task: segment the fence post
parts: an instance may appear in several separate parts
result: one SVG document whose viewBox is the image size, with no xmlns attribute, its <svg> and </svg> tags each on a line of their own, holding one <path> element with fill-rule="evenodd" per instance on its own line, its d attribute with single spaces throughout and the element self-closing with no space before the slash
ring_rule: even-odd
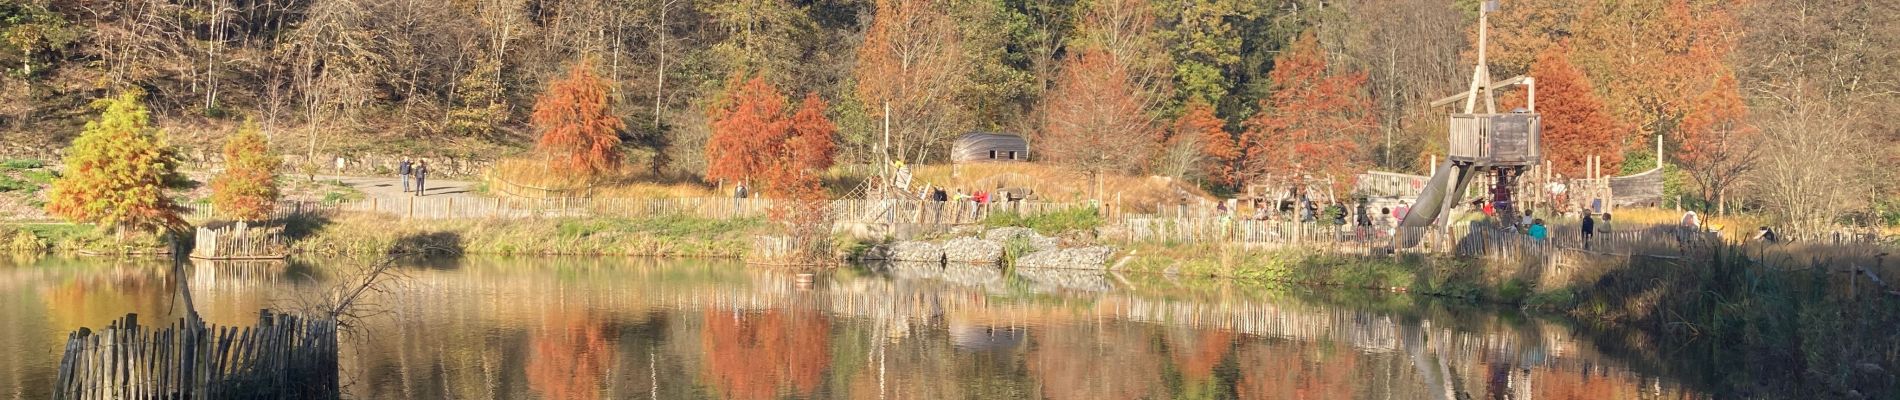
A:
<svg viewBox="0 0 1900 400">
<path fill-rule="evenodd" d="M 416 196 L 409 196 L 406 204 L 407 204 L 405 216 L 405 219 L 412 219 L 414 216 L 414 208 Z"/>
</svg>

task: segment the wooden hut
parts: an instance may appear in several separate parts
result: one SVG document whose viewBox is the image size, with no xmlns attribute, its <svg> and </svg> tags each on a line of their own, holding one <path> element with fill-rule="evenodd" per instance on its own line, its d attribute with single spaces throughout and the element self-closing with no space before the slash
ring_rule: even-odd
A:
<svg viewBox="0 0 1900 400">
<path fill-rule="evenodd" d="M 1029 160 L 1029 153 L 1026 140 L 1022 137 L 1014 134 L 976 132 L 959 136 L 952 147 L 951 157 L 954 163 L 982 162 L 1016 162 Z"/>
</svg>

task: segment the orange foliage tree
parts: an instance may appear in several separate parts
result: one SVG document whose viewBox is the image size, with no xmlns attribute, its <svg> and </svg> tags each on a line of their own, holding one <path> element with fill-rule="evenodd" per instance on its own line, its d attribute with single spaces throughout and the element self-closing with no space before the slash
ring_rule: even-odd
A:
<svg viewBox="0 0 1900 400">
<path fill-rule="evenodd" d="M 537 98 L 531 118 L 533 125 L 543 132 L 536 145 L 553 171 L 582 178 L 591 178 L 617 170 L 622 162 L 617 147 L 621 142 L 619 132 L 625 128 L 625 122 L 611 114 L 611 100 L 606 82 L 594 73 L 589 62 L 576 62 L 565 78 L 551 82 L 546 91 Z"/>
<path fill-rule="evenodd" d="M 816 261 L 828 255 L 828 205 L 821 180 L 822 172 L 833 164 L 836 151 L 834 142 L 836 127 L 826 115 L 827 104 L 814 94 L 807 96 L 791 116 L 785 115 L 785 98 L 760 76 L 740 83 L 735 79 L 725 98 L 713 111 L 713 135 L 708 144 L 709 162 L 706 178 L 758 182 L 761 194 L 783 200 L 771 212 L 772 219 L 785 224 L 798 244 L 803 261 Z"/>
<path fill-rule="evenodd" d="M 261 220 L 269 217 L 273 211 L 280 195 L 276 180 L 282 161 L 278 154 L 269 149 L 267 140 L 260 132 L 255 122 L 247 120 L 223 147 L 223 154 L 226 165 L 225 170 L 211 180 L 213 210 L 225 217 L 249 221 Z"/>
<path fill-rule="evenodd" d="M 1204 102 L 1196 100 L 1191 102 L 1182 116 L 1176 120 L 1174 130 L 1174 140 L 1196 139 L 1199 144 L 1198 152 L 1200 156 L 1201 170 L 1210 183 L 1218 187 L 1231 187 L 1237 183 L 1237 164 L 1241 155 L 1233 135 L 1225 130 L 1225 121 L 1216 115 L 1213 107 Z"/>
<path fill-rule="evenodd" d="M 1132 83 L 1128 68 L 1113 56 L 1103 51 L 1089 50 L 1065 60 L 1063 71 L 1044 103 L 1045 125 L 1036 139 L 1040 150 L 1049 160 L 1071 166 L 1095 176 L 1105 172 L 1131 172 L 1144 165 L 1156 147 L 1155 139 L 1158 135 L 1154 117 L 1149 113 L 1150 96 Z"/>
<path fill-rule="evenodd" d="M 1619 131 L 1617 152 L 1645 150 L 1651 133 L 1668 133 L 1684 117 L 1707 84 L 1707 77 L 1718 75 L 1743 30 L 1734 15 L 1751 1 L 1672 0 L 1639 2 L 1608 2 L 1585 0 L 1507 0 L 1491 18 L 1492 70 L 1504 76 L 1533 71 L 1544 53 L 1562 46 L 1577 69 L 1589 79 L 1606 113 L 1635 127 Z"/>
<path fill-rule="evenodd" d="M 707 359 L 705 373 L 726 399 L 772 399 L 810 396 L 822 381 L 831 360 L 829 341 L 830 325 L 822 315 L 814 312 L 789 312 L 775 309 L 756 313 L 734 313 L 721 310 L 707 310 L 700 343 Z M 791 393 L 780 393 L 780 388 L 789 389 Z"/>
<path fill-rule="evenodd" d="M 1363 73 L 1332 75 L 1327 72 L 1328 60 L 1314 33 L 1309 30 L 1274 60 L 1274 68 L 1269 74 L 1274 90 L 1272 95 L 1261 102 L 1261 111 L 1246 121 L 1246 130 L 1239 141 L 1245 155 L 1242 183 L 1270 174 L 1287 184 L 1302 186 L 1309 183 L 1308 178 L 1330 178 L 1336 190 L 1347 190 L 1368 164 L 1360 146 L 1371 137 L 1376 128 L 1371 102 L 1363 89 L 1366 79 Z"/>
<path fill-rule="evenodd" d="M 806 97 L 795 112 L 787 116 L 785 97 L 760 76 L 730 85 L 725 97 L 711 113 L 713 133 L 708 142 L 709 163 L 706 178 L 739 181 L 758 181 L 762 193 L 775 197 L 809 199 L 823 192 L 814 193 L 820 174 L 832 165 L 836 154 L 834 140 L 836 128 L 826 115 L 826 103 L 813 94 Z"/>
<path fill-rule="evenodd" d="M 945 3 L 932 0 L 878 0 L 863 43 L 859 48 L 854 74 L 858 99 L 876 115 L 888 104 L 891 135 L 889 153 L 894 159 L 921 162 L 931 150 L 944 148 L 951 137 L 962 133 L 968 121 L 957 97 L 969 84 L 969 73 L 973 64 L 966 55 L 956 21 L 943 8 Z"/>
<path fill-rule="evenodd" d="M 121 228 L 146 229 L 168 229 L 185 227 L 186 223 L 180 215 L 181 209 L 165 191 L 184 183 L 184 177 L 177 172 L 178 159 L 175 151 L 166 141 L 163 133 L 151 126 L 149 112 L 142 102 L 140 93 L 128 92 L 117 96 L 99 100 L 94 105 L 102 110 L 99 119 L 87 122 L 81 134 L 67 151 L 64 161 L 66 168 L 61 178 L 53 182 L 46 209 L 51 214 L 77 222 L 89 222 Z"/>
<path fill-rule="evenodd" d="M 1680 133 L 1680 148 L 1678 159 L 1702 192 L 1703 196 L 1717 205 L 1717 213 L 1726 213 L 1726 194 L 1753 166 L 1758 156 L 1756 142 L 1759 131 L 1747 122 L 1747 108 L 1740 97 L 1736 79 L 1732 74 L 1724 74 L 1716 78 L 1711 88 L 1698 98 L 1693 108 L 1684 119 Z"/>
<path fill-rule="evenodd" d="M 786 106 L 784 96 L 774 87 L 766 83 L 763 77 L 753 77 L 746 80 L 743 74 L 735 76 L 711 112 L 712 133 L 707 145 L 708 168 L 705 179 L 741 182 L 765 179 L 767 171 L 777 160 L 778 152 L 773 151 L 789 133 L 789 122 L 784 115 Z"/>
<path fill-rule="evenodd" d="M 1583 176 L 1588 156 L 1601 155 L 1604 165 L 1620 165 L 1622 157 L 1621 144 L 1616 140 L 1625 128 L 1612 118 L 1594 92 L 1590 79 L 1570 63 L 1568 52 L 1564 47 L 1549 47 L 1538 59 L 1531 72 L 1536 81 L 1540 100 L 1538 110 L 1542 117 L 1542 143 L 1545 159 L 1551 163 L 1554 172 L 1572 177 Z"/>
</svg>

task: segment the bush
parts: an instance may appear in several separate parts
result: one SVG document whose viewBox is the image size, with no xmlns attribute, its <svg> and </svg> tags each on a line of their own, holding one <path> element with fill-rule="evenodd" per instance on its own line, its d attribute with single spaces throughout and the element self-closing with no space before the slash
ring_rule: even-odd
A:
<svg viewBox="0 0 1900 400">
<path fill-rule="evenodd" d="M 988 227 L 1023 227 L 1030 228 L 1042 233 L 1051 235 L 1094 230 L 1103 224 L 1103 217 L 1095 207 L 1077 207 L 1061 211 L 1027 216 L 1014 212 L 1007 211 L 993 212 L 984 218 L 983 224 Z"/>
</svg>

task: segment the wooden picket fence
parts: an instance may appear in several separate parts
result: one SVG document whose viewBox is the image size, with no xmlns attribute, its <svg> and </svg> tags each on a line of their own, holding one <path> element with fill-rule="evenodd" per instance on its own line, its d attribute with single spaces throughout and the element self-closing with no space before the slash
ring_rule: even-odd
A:
<svg viewBox="0 0 1900 400">
<path fill-rule="evenodd" d="M 69 335 L 60 366 L 53 399 L 209 399 L 232 398 L 328 399 L 339 398 L 337 322 L 329 318 L 307 319 L 260 309 L 259 324 L 251 327 L 218 327 L 181 319 L 168 327 L 152 330 L 140 325 L 136 314 L 129 314 L 97 333 L 84 328 Z"/>
<path fill-rule="evenodd" d="M 1485 223 L 1460 224 L 1449 228 L 1376 226 L 1362 227 L 1293 222 L 1199 218 L 1138 217 L 1125 219 L 1105 234 L 1130 242 L 1193 244 L 1244 244 L 1267 246 L 1294 246 L 1366 253 L 1423 249 L 1427 251 L 1447 251 L 1462 255 L 1481 257 L 1538 257 L 1551 251 L 1573 249 L 1603 254 L 1672 256 L 1680 254 L 1685 247 L 1720 240 L 1712 233 L 1684 229 L 1671 225 L 1617 224 L 1613 232 L 1596 234 L 1586 243 L 1579 227 L 1572 225 L 1550 226 L 1548 240 L 1534 240 L 1520 232 L 1507 230 Z"/>
<path fill-rule="evenodd" d="M 287 238 L 283 235 L 283 227 L 252 227 L 245 223 L 241 222 L 217 228 L 197 227 L 190 257 L 200 259 L 280 259 L 287 256 L 289 247 Z"/>
</svg>

